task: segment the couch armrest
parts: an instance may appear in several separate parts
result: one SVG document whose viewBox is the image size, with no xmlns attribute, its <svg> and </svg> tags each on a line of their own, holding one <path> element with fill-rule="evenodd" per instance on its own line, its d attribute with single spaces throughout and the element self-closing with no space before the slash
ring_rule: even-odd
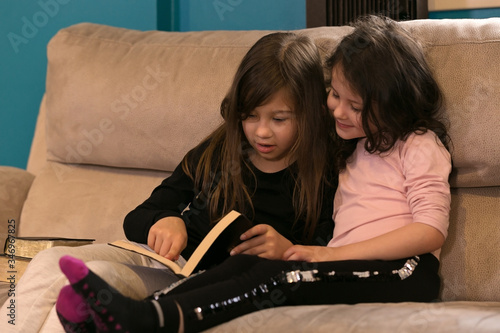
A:
<svg viewBox="0 0 500 333">
<path fill-rule="evenodd" d="M 12 230 L 17 231 L 14 225 L 18 223 L 24 203 L 34 178 L 35 176 L 25 170 L 13 167 L 0 166 L 0 246 L 3 246 L 5 240 L 9 233 L 9 225 Z"/>
</svg>

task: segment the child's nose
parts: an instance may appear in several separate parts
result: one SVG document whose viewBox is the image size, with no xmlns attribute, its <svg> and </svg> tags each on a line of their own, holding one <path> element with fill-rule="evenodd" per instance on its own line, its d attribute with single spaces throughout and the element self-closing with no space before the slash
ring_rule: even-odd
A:
<svg viewBox="0 0 500 333">
<path fill-rule="evenodd" d="M 330 95 L 329 96 L 327 100 L 327 106 L 329 110 L 334 117 L 336 117 L 339 115 L 340 115 L 339 105 L 340 103 Z"/>
<path fill-rule="evenodd" d="M 335 119 L 336 118 L 342 118 L 342 117 L 344 113 L 339 105 L 338 105 L 332 109 L 332 113 Z"/>
<path fill-rule="evenodd" d="M 269 137 L 272 135 L 272 131 L 270 128 L 269 124 L 265 121 L 260 121 L 257 127 L 256 131 L 256 135 L 260 137 Z"/>
<path fill-rule="evenodd" d="M 349 106 L 348 104 L 341 101 L 337 101 L 330 109 L 334 118 L 340 119 L 344 119 L 345 118 L 347 113 L 347 109 Z"/>
</svg>

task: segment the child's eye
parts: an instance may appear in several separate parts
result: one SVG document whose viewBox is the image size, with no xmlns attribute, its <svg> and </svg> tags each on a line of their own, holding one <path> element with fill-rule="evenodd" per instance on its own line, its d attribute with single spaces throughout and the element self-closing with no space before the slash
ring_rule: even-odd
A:
<svg viewBox="0 0 500 333">
<path fill-rule="evenodd" d="M 274 117 L 273 120 L 277 122 L 282 122 L 287 120 L 287 118 L 278 118 Z"/>
<path fill-rule="evenodd" d="M 356 112 L 361 112 L 361 108 L 353 106 L 351 106 L 352 110 Z"/>
<path fill-rule="evenodd" d="M 340 98 L 339 97 L 337 93 L 332 89 L 331 88 L 330 93 L 332 96 L 333 97 L 336 99 Z"/>
</svg>

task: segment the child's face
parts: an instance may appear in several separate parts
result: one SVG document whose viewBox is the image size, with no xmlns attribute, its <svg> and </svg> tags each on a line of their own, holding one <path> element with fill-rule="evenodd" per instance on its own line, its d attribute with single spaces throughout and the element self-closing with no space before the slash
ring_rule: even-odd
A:
<svg viewBox="0 0 500 333">
<path fill-rule="evenodd" d="M 296 140 L 297 132 L 297 126 L 294 113 L 287 102 L 284 92 L 281 90 L 276 93 L 264 104 L 255 108 L 242 123 L 244 133 L 248 141 L 253 148 L 253 152 L 250 156 L 252 163 L 260 170 L 264 172 L 277 172 L 287 167 L 291 162 L 289 154 L 292 147 Z"/>
<path fill-rule="evenodd" d="M 361 111 L 363 107 L 363 102 L 361 97 L 356 93 L 352 91 L 339 67 L 334 67 L 332 71 L 331 89 L 328 95 L 327 106 L 335 119 L 337 135 L 346 140 L 364 137 L 366 136 L 361 123 Z"/>
</svg>

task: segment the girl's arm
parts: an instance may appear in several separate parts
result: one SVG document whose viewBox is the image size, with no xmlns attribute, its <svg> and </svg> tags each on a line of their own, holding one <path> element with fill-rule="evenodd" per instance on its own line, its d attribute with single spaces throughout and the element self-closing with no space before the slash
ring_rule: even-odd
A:
<svg viewBox="0 0 500 333">
<path fill-rule="evenodd" d="M 435 134 L 430 131 L 421 135 L 411 135 L 406 141 L 399 152 L 403 173 L 405 177 L 404 186 L 408 203 L 413 216 L 413 223 L 367 240 L 338 247 L 302 247 L 294 246 L 285 252 L 284 258 L 288 260 L 327 261 L 356 259 L 367 260 L 391 260 L 405 258 L 435 251 L 443 245 L 448 224 L 450 204 L 450 195 L 448 179 L 451 169 L 451 158 L 449 152 L 439 143 Z M 383 222 L 379 228 L 384 228 Z"/>
<path fill-rule="evenodd" d="M 182 211 L 192 199 L 195 195 L 193 182 L 189 178 L 182 170 L 180 164 L 170 177 L 166 178 L 159 186 L 155 188 L 149 198 L 133 210 L 127 214 L 124 220 L 123 227 L 127 239 L 137 242 L 147 244 L 150 229 L 156 222 L 166 217 L 174 216 L 180 218 Z"/>
<path fill-rule="evenodd" d="M 183 229 L 181 234 L 186 234 L 185 238 L 187 239 L 186 227 L 181 217 L 182 212 L 197 194 L 193 180 L 184 172 L 181 162 L 169 177 L 163 180 L 161 184 L 154 189 L 149 198 L 133 210 L 127 214 L 124 220 L 123 228 L 127 239 L 140 243 L 147 244 L 153 249 L 162 248 L 161 243 L 154 242 L 159 236 L 158 240 L 165 238 L 167 234 Z M 194 148 L 184 157 L 191 161 L 198 158 L 199 152 Z M 183 224 L 182 228 L 178 225 L 168 226 L 165 221 L 175 222 Z M 150 235 L 151 229 L 156 234 Z M 166 251 L 161 249 L 160 254 Z M 185 248 L 185 244 L 181 250 Z"/>
<path fill-rule="evenodd" d="M 289 248 L 283 255 L 283 259 L 288 260 L 300 260 L 312 262 L 323 261 L 354 260 L 392 260 L 410 257 L 416 255 L 432 252 L 438 249 L 443 245 L 445 238 L 443 234 L 435 228 L 426 224 L 416 222 L 405 226 L 374 238 L 364 241 L 339 247 L 302 246 L 296 245 Z"/>
</svg>

